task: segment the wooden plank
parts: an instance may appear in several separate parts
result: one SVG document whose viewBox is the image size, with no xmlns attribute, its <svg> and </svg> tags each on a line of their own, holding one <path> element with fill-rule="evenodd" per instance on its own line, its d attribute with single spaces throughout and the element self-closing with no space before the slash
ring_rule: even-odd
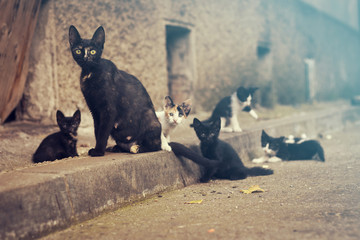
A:
<svg viewBox="0 0 360 240">
<path fill-rule="evenodd" d="M 41 0 L 16 0 L 14 1 L 0 0 L 0 124 L 2 124 L 17 105 L 22 97 L 28 71 L 28 67 L 29 51 L 33 34 L 36 26 L 37 18 L 40 7 Z"/>
</svg>

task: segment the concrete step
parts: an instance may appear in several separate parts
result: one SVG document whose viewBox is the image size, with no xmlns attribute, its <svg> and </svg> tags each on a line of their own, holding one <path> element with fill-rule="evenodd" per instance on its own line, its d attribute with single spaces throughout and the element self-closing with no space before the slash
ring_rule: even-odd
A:
<svg viewBox="0 0 360 240">
<path fill-rule="evenodd" d="M 197 182 L 201 175 L 201 169 L 190 160 L 177 158 L 172 152 L 159 151 L 151 153 L 141 154 L 109 153 L 102 157 L 93 158 L 89 157 L 80 157 L 35 165 L 0 174 L 0 239 L 13 239 L 37 237 L 58 229 L 64 228 L 74 223 L 94 217 L 105 211 L 109 211 L 160 192 L 183 187 Z M 238 152 L 246 165 L 254 165 L 247 161 L 259 154 L 261 155 L 260 138 L 261 130 L 266 129 L 270 135 L 276 136 L 292 134 L 297 135 L 304 133 L 311 137 L 341 128 L 346 124 L 360 120 L 360 108 L 344 106 L 324 110 L 299 116 L 259 122 L 256 126 L 241 133 L 222 133 L 221 138 L 231 143 Z M 192 140 L 188 145 L 194 144 Z"/>
</svg>

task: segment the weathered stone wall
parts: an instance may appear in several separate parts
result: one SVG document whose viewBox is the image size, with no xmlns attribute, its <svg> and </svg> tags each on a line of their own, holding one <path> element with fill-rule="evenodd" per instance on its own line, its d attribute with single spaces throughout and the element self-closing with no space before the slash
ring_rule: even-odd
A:
<svg viewBox="0 0 360 240">
<path fill-rule="evenodd" d="M 360 92 L 360 85 L 357 84 L 360 73 L 357 63 L 359 60 L 360 47 L 359 40 L 359 33 L 355 30 L 304 3 L 300 1 L 284 1 L 272 1 L 269 18 L 271 29 L 271 41 L 273 45 L 273 54 L 274 58 L 273 73 L 277 93 L 279 102 L 286 104 L 300 103 L 305 101 L 305 77 L 304 58 L 313 58 L 316 66 L 315 75 L 316 82 L 315 85 L 316 100 L 332 100 L 342 97 L 348 98 Z"/>
<path fill-rule="evenodd" d="M 317 99 L 330 99 L 345 95 L 343 88 L 351 89 L 351 94 L 360 93 L 359 87 L 355 87 L 360 72 L 354 63 L 359 62 L 360 50 L 357 32 L 306 5 L 300 1 L 274 0 L 181 0 L 138 0 L 134 1 L 116 0 L 96 0 L 62 1 L 48 0 L 43 3 L 32 47 L 30 72 L 22 106 L 23 118 L 42 121 L 53 118 L 56 109 L 64 110 L 68 114 L 72 114 L 76 108 L 80 108 L 84 114 L 88 114 L 87 107 L 80 90 L 79 81 L 80 68 L 71 57 L 68 41 L 68 29 L 70 25 L 76 25 L 82 37 L 90 38 L 100 24 L 105 28 L 106 40 L 103 57 L 112 60 L 118 67 L 138 77 L 147 89 L 157 109 L 162 106 L 162 100 L 168 92 L 168 84 L 166 48 L 166 25 L 182 26 L 190 30 L 190 38 L 194 61 L 194 77 L 193 82 L 195 105 L 209 111 L 220 98 L 229 94 L 240 85 L 261 87 L 255 98 L 264 105 L 272 106 L 276 101 L 287 104 L 300 103 L 306 101 L 305 58 L 314 58 L 316 63 Z M 258 44 L 264 42 L 269 45 L 269 52 L 260 58 L 257 54 Z"/>
<path fill-rule="evenodd" d="M 90 1 L 86 0 L 80 1 L 59 1 L 49 0 L 43 4 L 40 18 L 33 42 L 32 54 L 33 58 L 31 72 L 28 79 L 28 90 L 25 94 L 25 111 L 24 118 L 36 119 L 42 121 L 54 115 L 56 109 L 61 109 L 71 115 L 76 108 L 88 113 L 87 107 L 82 95 L 79 84 L 80 68 L 72 58 L 68 41 L 68 29 L 70 25 L 75 25 L 83 38 L 91 38 L 97 27 L 101 25 L 105 28 L 106 36 L 105 48 L 103 53 L 103 57 L 110 59 L 121 69 L 130 72 L 140 79 L 151 94 L 152 98 L 158 102 L 166 92 L 166 80 L 165 43 L 163 27 L 155 16 L 159 16 L 154 3 L 147 1 L 134 3 L 126 1 Z"/>
</svg>

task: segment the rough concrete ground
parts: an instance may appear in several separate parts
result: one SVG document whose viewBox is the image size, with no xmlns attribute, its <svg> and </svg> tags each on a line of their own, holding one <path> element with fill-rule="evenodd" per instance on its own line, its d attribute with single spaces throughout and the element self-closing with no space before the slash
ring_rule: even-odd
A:
<svg viewBox="0 0 360 240">
<path fill-rule="evenodd" d="M 269 167 L 275 170 L 275 175 L 260 177 L 253 177 L 238 181 L 218 180 L 203 184 L 196 184 L 183 189 L 161 194 L 156 197 L 146 200 L 73 226 L 65 230 L 50 235 L 43 238 L 48 240 L 67 239 L 360 239 L 360 125 L 353 125 L 333 134 L 331 139 L 321 139 L 326 155 L 326 162 L 304 161 L 269 163 Z M 245 189 L 256 184 L 266 191 L 262 193 L 242 194 L 239 189 Z M 191 201 L 203 200 L 201 204 L 185 204 Z M 246 163 L 249 167 L 254 164 Z"/>
</svg>

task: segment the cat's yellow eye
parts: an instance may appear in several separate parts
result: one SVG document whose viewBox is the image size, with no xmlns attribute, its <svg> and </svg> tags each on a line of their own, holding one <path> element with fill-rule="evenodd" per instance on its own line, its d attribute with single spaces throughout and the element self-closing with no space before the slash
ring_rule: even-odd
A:
<svg viewBox="0 0 360 240">
<path fill-rule="evenodd" d="M 80 53 L 81 55 L 81 50 L 79 49 L 78 49 L 74 52 L 79 55 Z"/>
<path fill-rule="evenodd" d="M 90 53 L 92 55 L 96 54 L 96 50 L 91 50 Z"/>
</svg>

